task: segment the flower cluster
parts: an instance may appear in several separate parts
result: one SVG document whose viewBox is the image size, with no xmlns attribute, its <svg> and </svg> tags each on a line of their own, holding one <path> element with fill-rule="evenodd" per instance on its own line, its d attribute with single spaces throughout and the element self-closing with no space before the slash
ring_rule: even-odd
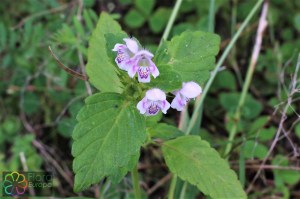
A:
<svg viewBox="0 0 300 199">
<path fill-rule="evenodd" d="M 155 79 L 159 74 L 159 72 L 156 66 L 152 61 L 153 55 L 152 53 L 146 50 L 141 48 L 135 40 L 126 38 L 124 40 L 126 44 L 116 44 L 112 50 L 117 52 L 117 56 L 115 60 L 115 61 L 120 69 L 127 71 L 129 76 L 132 78 L 134 77 L 137 72 L 138 74 L 138 81 L 141 82 L 146 83 L 150 82 L 150 73 Z"/>
<path fill-rule="evenodd" d="M 136 40 L 128 38 L 124 39 L 125 44 L 116 44 L 112 50 L 118 53 L 115 59 L 116 63 L 120 69 L 127 71 L 128 75 L 133 79 L 137 72 L 138 76 L 138 81 L 144 83 L 148 83 L 151 81 L 150 74 L 155 78 L 159 75 L 159 71 L 152 59 L 154 55 L 150 52 L 140 47 Z M 165 115 L 167 111 L 170 107 L 179 110 L 177 111 L 182 111 L 188 102 L 192 99 L 198 96 L 202 91 L 201 87 L 197 83 L 193 82 L 182 83 L 182 89 L 172 92 L 175 96 L 171 104 L 166 100 L 166 94 L 161 90 L 157 88 L 154 88 L 147 91 L 145 97 L 137 104 L 137 108 L 141 114 L 150 115 L 155 115 L 161 110 Z"/>
</svg>

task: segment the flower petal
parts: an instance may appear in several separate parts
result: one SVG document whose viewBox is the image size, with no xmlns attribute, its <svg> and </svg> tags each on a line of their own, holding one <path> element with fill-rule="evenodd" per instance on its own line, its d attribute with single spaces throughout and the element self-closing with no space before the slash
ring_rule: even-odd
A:
<svg viewBox="0 0 300 199">
<path fill-rule="evenodd" d="M 123 45 L 125 44 L 121 44 L 117 43 L 116 45 L 115 43 L 114 49 L 113 47 L 112 51 L 117 51 L 127 46 Z"/>
<path fill-rule="evenodd" d="M 125 41 L 126 45 L 131 52 L 135 54 L 136 53 L 137 53 L 139 48 L 137 42 L 135 40 L 127 38 L 124 38 L 126 39 L 122 39 Z"/>
<path fill-rule="evenodd" d="M 167 100 L 163 100 L 165 101 L 162 101 L 161 106 L 161 111 L 165 114 L 168 112 L 166 111 L 170 108 L 170 104 Z"/>
<path fill-rule="evenodd" d="M 149 83 L 150 81 L 150 71 L 148 70 L 151 70 L 147 67 L 139 67 L 138 72 L 138 81 L 144 83 Z"/>
<path fill-rule="evenodd" d="M 138 69 L 139 68 L 135 65 L 131 66 L 130 66 L 127 71 L 128 71 L 128 75 L 132 78 L 134 77 Z"/>
<path fill-rule="evenodd" d="M 188 83 L 183 83 L 183 86 L 181 90 L 180 89 L 180 93 L 184 96 L 188 98 L 194 98 L 198 96 L 202 91 L 201 87 L 196 83 L 194 82 L 186 82 Z"/>
<path fill-rule="evenodd" d="M 139 110 L 141 114 L 145 114 L 147 110 L 147 100 L 145 96 L 141 101 L 139 101 L 137 105 L 137 109 Z"/>
<path fill-rule="evenodd" d="M 166 96 L 164 92 L 161 90 L 157 88 L 153 88 L 155 89 L 148 90 L 146 93 L 146 97 L 148 100 L 155 101 L 162 101 L 166 100 Z"/>
<path fill-rule="evenodd" d="M 158 75 L 159 77 L 159 73 L 160 74 L 158 69 L 155 64 L 151 61 L 151 62 L 154 64 L 150 66 L 150 70 L 153 77 L 156 78 Z"/>
<path fill-rule="evenodd" d="M 135 55 L 136 56 L 144 56 L 150 59 L 154 56 L 152 53 L 147 50 L 142 50 L 138 51 Z"/>
<path fill-rule="evenodd" d="M 177 94 L 176 95 L 171 104 L 171 106 L 174 110 L 175 109 L 179 111 L 182 111 L 184 108 L 186 104 L 186 101 L 182 99 L 181 98 L 179 93 Z"/>
</svg>

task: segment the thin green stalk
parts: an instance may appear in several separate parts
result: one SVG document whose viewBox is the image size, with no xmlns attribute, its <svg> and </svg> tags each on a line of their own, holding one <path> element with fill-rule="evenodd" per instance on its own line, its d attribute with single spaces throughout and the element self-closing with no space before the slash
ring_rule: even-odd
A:
<svg viewBox="0 0 300 199">
<path fill-rule="evenodd" d="M 172 28 L 177 15 L 182 2 L 182 0 L 177 0 L 175 4 L 174 8 L 172 12 L 166 27 L 163 34 L 162 38 L 159 45 L 161 45 L 161 44 L 163 40 L 167 40 L 169 35 Z"/>
<path fill-rule="evenodd" d="M 171 182 L 168 195 L 168 199 L 174 199 L 174 194 L 176 186 L 177 178 L 177 177 L 178 176 L 174 175 L 171 181 Z"/>
<path fill-rule="evenodd" d="M 184 132 L 186 131 L 189 120 L 189 117 L 187 108 L 186 106 L 182 112 L 181 112 L 179 124 L 178 126 L 179 130 L 183 131 Z M 174 198 L 174 194 L 177 180 L 177 175 L 173 175 L 172 178 L 170 187 L 168 195 L 168 199 L 172 199 Z M 185 189 L 181 189 L 181 194 L 179 195 L 184 195 Z M 187 186 L 187 181 L 186 183 L 185 181 L 183 186 Z"/>
<path fill-rule="evenodd" d="M 141 199 L 141 192 L 139 184 L 138 172 L 137 167 L 136 165 L 135 167 L 132 171 L 131 176 L 132 174 L 132 179 L 133 183 L 134 193 L 135 199 Z"/>
<path fill-rule="evenodd" d="M 173 10 L 172 11 L 171 15 L 168 21 L 167 25 L 165 29 L 162 37 L 160 41 L 159 46 L 161 45 L 163 41 L 168 39 L 169 35 L 174 23 L 180 7 L 182 3 L 182 0 L 176 0 L 176 2 Z M 177 180 L 177 176 L 175 175 L 172 177 L 171 184 L 169 191 L 168 196 L 169 199 L 173 199 L 174 197 L 174 193 L 176 185 Z"/>
<path fill-rule="evenodd" d="M 245 177 L 245 159 L 243 151 L 244 149 L 244 142 L 240 151 L 239 160 L 239 179 L 243 188 L 245 187 L 245 180 L 246 182 Z"/>
<path fill-rule="evenodd" d="M 230 51 L 245 28 L 248 24 L 255 13 L 263 2 L 263 0 L 258 0 L 254 7 L 253 7 L 251 11 L 248 15 L 245 20 L 240 27 L 237 32 L 234 36 L 222 55 L 217 64 L 216 67 L 212 73 L 212 74 L 204 89 L 202 95 L 201 93 L 201 98 L 199 103 L 197 107 L 195 107 L 194 111 L 187 130 L 187 134 L 190 134 L 191 131 L 195 125 L 199 116 L 200 116 L 199 112 L 200 108 L 201 107 L 208 92 L 208 91 L 212 84 L 219 70 L 219 69 L 222 65 Z"/>
<path fill-rule="evenodd" d="M 256 40 L 251 58 L 249 66 L 247 71 L 246 78 L 245 82 L 243 86 L 241 95 L 238 104 L 237 108 L 234 115 L 234 123 L 229 133 L 229 139 L 225 149 L 225 156 L 227 156 L 231 150 L 233 144 L 234 138 L 237 132 L 237 127 L 241 117 L 241 112 L 242 108 L 244 105 L 246 98 L 252 79 L 255 69 L 256 64 L 259 54 L 261 46 L 263 32 L 266 27 L 265 21 L 267 16 L 268 6 L 268 2 L 266 2 L 263 7 L 263 8 L 258 28 Z"/>
<path fill-rule="evenodd" d="M 207 28 L 208 32 L 214 32 L 215 22 L 215 0 L 210 0 L 210 3 L 208 17 L 208 26 Z M 203 106 L 200 106 L 199 115 L 195 124 L 191 131 L 192 134 L 197 134 L 200 126 L 201 126 L 203 113 Z M 185 199 L 186 192 L 186 188 L 190 185 L 186 182 L 185 181 L 181 189 L 180 195 L 180 199 Z M 201 96 L 198 96 L 195 102 L 194 107 L 197 107 L 200 102 L 201 98 Z M 183 129 L 185 133 L 187 129 L 187 124 L 186 127 Z M 186 111 L 188 110 L 186 109 L 185 109 Z"/>
<path fill-rule="evenodd" d="M 210 32 L 214 32 L 215 20 L 215 0 L 210 0 L 210 4 L 208 18 L 208 29 L 206 29 Z M 199 126 L 201 126 L 203 113 L 203 106 L 200 106 L 199 115 L 198 119 L 195 124 L 193 129 L 191 130 L 192 134 L 198 131 Z M 200 101 L 201 96 L 198 96 L 195 102 L 194 107 L 197 107 Z"/>
<path fill-rule="evenodd" d="M 215 20 L 215 0 L 210 0 L 209 15 L 208 31 L 210 32 L 214 32 Z"/>
<path fill-rule="evenodd" d="M 180 198 L 178 199 L 186 199 L 186 196 L 185 195 L 188 184 L 187 182 L 184 182 L 184 184 L 182 188 L 181 195 L 180 193 Z"/>
</svg>

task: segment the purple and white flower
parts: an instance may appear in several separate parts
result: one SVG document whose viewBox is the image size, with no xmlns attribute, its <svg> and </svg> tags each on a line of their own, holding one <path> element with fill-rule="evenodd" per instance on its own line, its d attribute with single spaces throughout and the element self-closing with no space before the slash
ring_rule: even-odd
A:
<svg viewBox="0 0 300 199">
<path fill-rule="evenodd" d="M 117 56 L 115 59 L 115 61 L 119 68 L 127 71 L 128 68 L 130 63 L 130 59 L 139 51 L 139 47 L 136 41 L 132 39 L 126 38 L 122 40 L 124 40 L 126 44 L 116 44 L 112 50 L 117 52 Z"/>
<path fill-rule="evenodd" d="M 124 40 L 126 44 L 116 44 L 112 50 L 118 52 L 115 61 L 120 69 L 125 70 L 127 71 L 129 76 L 133 78 L 137 72 L 138 74 L 138 81 L 141 82 L 146 83 L 150 82 L 150 73 L 155 79 L 159 74 L 159 72 L 156 66 L 152 60 L 153 56 L 153 54 L 145 49 L 141 49 L 138 44 L 135 40 L 126 38 Z"/>
<path fill-rule="evenodd" d="M 140 112 L 141 114 L 150 115 L 156 115 L 160 110 L 165 114 L 170 107 L 170 103 L 166 100 L 166 95 L 162 90 L 155 88 L 154 89 L 148 90 L 146 93 L 145 97 L 137 104 L 137 108 Z"/>
<path fill-rule="evenodd" d="M 178 111 L 182 111 L 186 105 L 190 100 L 191 99 L 196 97 L 202 93 L 202 89 L 201 88 L 197 83 L 193 82 L 186 82 L 188 83 L 183 83 L 183 85 L 181 89 L 174 92 L 175 96 L 171 104 L 171 107 L 178 110 Z"/>
</svg>

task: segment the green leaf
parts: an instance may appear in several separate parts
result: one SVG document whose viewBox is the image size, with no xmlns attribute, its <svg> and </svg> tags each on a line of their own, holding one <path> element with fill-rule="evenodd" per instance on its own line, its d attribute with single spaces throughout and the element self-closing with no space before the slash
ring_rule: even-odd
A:
<svg viewBox="0 0 300 199">
<path fill-rule="evenodd" d="M 168 141 L 163 144 L 162 150 L 167 164 L 172 173 L 176 174 L 182 179 L 198 187 L 204 194 L 217 199 L 221 198 L 224 199 L 229 198 L 227 199 L 239 198 L 237 199 L 247 198 L 234 171 L 230 169 L 228 163 L 224 160 L 223 160 L 215 149 L 211 148 L 209 144 L 198 136 L 183 136 L 172 140 Z"/>
<path fill-rule="evenodd" d="M 137 28 L 141 27 L 144 23 L 145 22 L 145 18 L 136 10 L 135 9 L 131 9 L 126 15 L 124 19 L 127 26 L 129 26 L 131 28 Z"/>
<path fill-rule="evenodd" d="M 297 30 L 300 31 L 300 14 L 298 13 L 294 18 L 294 25 Z"/>
<path fill-rule="evenodd" d="M 4 50 L 5 47 L 7 42 L 7 32 L 9 31 L 7 31 L 5 26 L 2 21 L 0 24 L 0 51 Z"/>
<path fill-rule="evenodd" d="M 170 15 L 172 11 L 171 9 L 159 7 L 151 17 L 149 21 L 149 24 L 151 29 L 154 33 L 158 33 L 162 31 L 167 23 Z"/>
<path fill-rule="evenodd" d="M 109 177 L 113 182 L 117 182 L 130 170 L 135 166 L 138 160 L 140 148 L 146 138 L 145 125 L 145 118 L 136 110 L 136 104 L 126 101 L 122 95 L 115 93 L 99 93 L 88 97 L 85 101 L 86 105 L 82 108 L 77 117 L 79 123 L 76 125 L 72 136 L 74 140 L 72 148 L 72 153 L 75 158 L 73 164 L 73 169 L 76 174 L 74 189 L 76 192 L 81 191 L 87 188 L 92 184 L 98 183 L 103 177 Z"/>
<path fill-rule="evenodd" d="M 75 119 L 71 118 L 63 118 L 59 123 L 58 128 L 58 132 L 63 136 L 67 138 L 71 137 L 72 133 L 73 130 L 76 123 Z"/>
<path fill-rule="evenodd" d="M 262 159 L 266 156 L 268 152 L 268 148 L 265 146 L 264 145 L 252 140 L 248 140 L 250 141 L 246 141 L 243 148 L 243 153 L 245 158 L 251 159 L 255 157 L 261 159 Z"/>
<path fill-rule="evenodd" d="M 251 94 L 247 94 L 246 97 L 244 107 L 243 107 L 241 112 L 243 117 L 247 118 L 248 119 L 252 119 L 256 117 L 261 113 L 262 109 L 263 108 L 261 103 L 255 99 L 253 98 Z M 220 96 L 220 100 L 221 104 L 225 110 L 232 113 L 235 112 L 236 109 L 240 98 L 240 93 L 233 92 L 231 93 L 222 93 Z"/>
<path fill-rule="evenodd" d="M 148 85 L 150 86 L 148 87 L 154 87 L 161 88 L 159 89 L 166 91 L 164 92 L 169 92 L 180 89 L 182 85 L 182 82 L 180 74 L 172 69 L 169 65 L 160 65 L 159 69 L 160 75 L 154 79 L 154 77 Z"/>
<path fill-rule="evenodd" d="M 111 33 L 105 34 L 105 38 L 107 42 L 106 43 L 107 54 L 109 58 L 112 63 L 115 63 L 115 59 L 117 55 L 118 54 L 110 49 L 113 49 L 115 45 L 115 44 L 120 43 L 124 43 L 123 39 L 128 37 L 126 33 L 122 32 L 123 33 L 113 34 Z"/>
<path fill-rule="evenodd" d="M 220 37 L 215 34 L 198 31 L 190 32 L 192 31 L 186 31 L 180 35 L 175 37 L 169 42 L 167 42 L 167 51 L 162 51 L 170 57 L 170 58 L 166 64 L 172 66 L 174 70 L 180 74 L 182 78 L 182 81 L 186 82 L 191 81 L 195 81 L 202 85 L 210 76 L 210 71 L 214 68 L 215 64 L 215 57 L 219 50 L 220 41 Z"/>
<path fill-rule="evenodd" d="M 150 117 L 146 117 L 146 127 L 152 127 L 154 126 L 161 120 L 162 116 L 162 112 L 159 112 L 159 113 L 155 115 Z"/>
<path fill-rule="evenodd" d="M 258 133 L 258 137 L 259 141 L 263 142 L 271 140 L 274 136 L 277 130 L 276 128 L 272 126 L 273 127 L 263 129 Z"/>
<path fill-rule="evenodd" d="M 227 70 L 220 72 L 216 77 L 212 86 L 212 88 L 214 91 L 218 89 L 225 89 L 232 90 L 236 90 L 236 86 L 237 84 L 234 76 L 232 72 Z"/>
<path fill-rule="evenodd" d="M 26 114 L 31 115 L 34 113 L 35 113 L 39 110 L 40 106 L 40 100 L 38 96 L 34 93 L 25 93 L 24 98 L 23 108 Z"/>
<path fill-rule="evenodd" d="M 297 137 L 300 138 L 300 123 L 298 123 L 295 128 L 295 132 Z"/>
<path fill-rule="evenodd" d="M 11 159 L 11 162 L 15 162 L 14 161 L 19 163 L 20 155 L 21 152 L 23 152 L 26 158 L 26 163 L 30 171 L 31 170 L 40 170 L 40 166 L 42 165 L 42 157 L 38 154 L 36 150 L 32 145 L 32 141 L 35 139 L 33 134 L 27 134 L 29 135 L 19 136 L 14 139 L 14 143 L 11 150 L 12 150 L 13 156 Z"/>
<path fill-rule="evenodd" d="M 250 135 L 258 133 L 268 122 L 270 119 L 270 117 L 268 116 L 261 116 L 252 123 L 248 132 Z"/>
<path fill-rule="evenodd" d="M 87 73 L 90 81 L 96 88 L 104 92 L 114 92 L 121 93 L 122 89 L 121 90 L 122 85 L 118 77 L 118 70 L 115 63 L 111 61 L 107 54 L 105 35 L 109 33 L 117 34 L 122 32 L 120 25 L 110 17 L 110 15 L 104 12 L 102 12 L 96 28 L 93 32 L 91 38 L 89 42 L 88 57 L 88 62 L 86 68 Z"/>
<path fill-rule="evenodd" d="M 73 19 L 73 23 L 75 27 L 76 33 L 77 34 L 78 34 L 82 37 L 86 36 L 85 35 L 85 32 L 83 26 L 77 17 L 78 16 L 74 16 Z"/>
<path fill-rule="evenodd" d="M 158 138 L 163 140 L 167 140 L 175 138 L 181 136 L 186 135 L 181 131 L 177 128 L 177 127 L 163 123 L 160 123 L 148 129 L 149 135 L 150 133 L 151 138 Z"/>
<path fill-rule="evenodd" d="M 94 24 L 89 13 L 85 8 L 83 11 L 83 14 L 84 20 L 89 31 L 92 31 L 94 28 Z"/>
<path fill-rule="evenodd" d="M 300 179 L 300 174 L 298 171 L 288 170 L 276 170 L 276 169 L 272 172 L 274 172 L 275 178 L 275 183 L 276 187 L 280 187 L 284 185 L 285 183 L 290 185 L 294 185 L 298 183 Z M 287 158 L 281 155 L 277 155 L 272 161 L 272 165 L 276 166 L 280 166 L 284 167 L 289 166 L 289 162 Z"/>
<path fill-rule="evenodd" d="M 138 10 L 142 12 L 145 16 L 149 16 L 152 11 L 153 8 L 155 4 L 155 0 L 135 0 L 135 5 Z"/>
</svg>

